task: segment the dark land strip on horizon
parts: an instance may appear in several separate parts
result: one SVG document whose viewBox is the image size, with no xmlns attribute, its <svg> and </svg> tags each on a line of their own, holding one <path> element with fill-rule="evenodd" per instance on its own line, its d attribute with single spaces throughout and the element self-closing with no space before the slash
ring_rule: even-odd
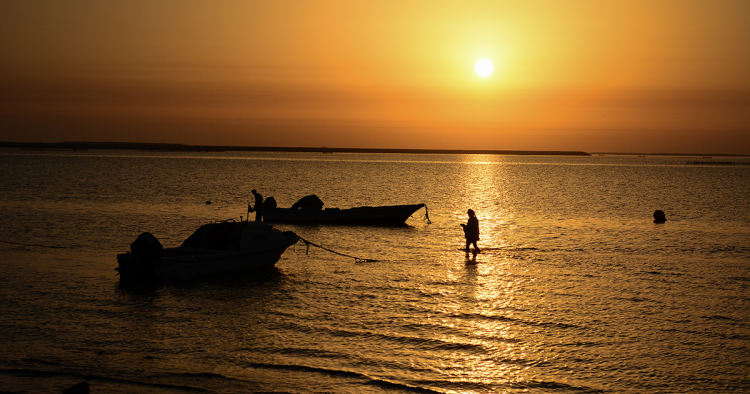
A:
<svg viewBox="0 0 750 394">
<path fill-rule="evenodd" d="M 588 153 L 581 151 L 532 151 L 510 150 L 469 150 L 447 149 L 388 149 L 366 148 L 340 148 L 318 147 L 268 147 L 246 146 L 227 146 L 193 145 L 162 143 L 97 142 L 68 142 L 48 143 L 0 142 L 0 148 L 9 148 L 33 150 L 73 150 L 104 149 L 162 151 L 211 152 L 237 151 L 272 152 L 301 152 L 324 153 L 403 153 L 426 154 L 477 154 L 500 155 L 557 155 L 580 156 L 592 156 Z"/>
<path fill-rule="evenodd" d="M 676 153 L 649 153 L 613 152 L 556 151 L 502 150 L 471 150 L 449 149 L 397 149 L 375 148 L 342 148 L 320 147 L 278 147 L 191 145 L 167 143 L 111 142 L 89 142 L 85 141 L 75 142 L 40 143 L 32 142 L 14 142 L 0 141 L 0 148 L 31 150 L 79 150 L 83 151 L 88 149 L 97 150 L 130 150 L 174 152 L 214 152 L 237 151 L 264 152 L 297 152 L 320 153 L 400 153 L 423 154 L 476 154 L 499 155 L 551 155 L 574 156 L 614 155 L 667 156 L 700 156 L 704 159 L 709 159 L 713 156 L 718 157 L 749 157 L 745 155 L 740 154 Z"/>
</svg>

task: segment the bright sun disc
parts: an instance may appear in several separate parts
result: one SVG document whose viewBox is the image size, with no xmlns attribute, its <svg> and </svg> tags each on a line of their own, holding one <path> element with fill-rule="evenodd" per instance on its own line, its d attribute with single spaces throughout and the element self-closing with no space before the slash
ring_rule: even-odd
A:
<svg viewBox="0 0 750 394">
<path fill-rule="evenodd" d="M 479 76 L 484 77 L 488 76 L 492 73 L 493 69 L 493 65 L 489 60 L 485 59 L 480 59 L 476 64 L 475 69 L 476 71 Z"/>
</svg>

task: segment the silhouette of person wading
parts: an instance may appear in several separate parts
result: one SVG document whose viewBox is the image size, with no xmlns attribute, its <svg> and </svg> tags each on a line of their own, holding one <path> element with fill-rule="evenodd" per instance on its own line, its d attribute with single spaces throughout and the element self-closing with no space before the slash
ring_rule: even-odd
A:
<svg viewBox="0 0 750 394">
<path fill-rule="evenodd" d="M 479 223 L 474 211 L 470 208 L 467 212 L 469 218 L 467 224 L 460 224 L 463 228 L 466 240 L 466 251 L 468 252 L 471 244 L 473 244 L 475 253 L 481 252 L 477 245 L 477 241 L 479 240 Z"/>
</svg>

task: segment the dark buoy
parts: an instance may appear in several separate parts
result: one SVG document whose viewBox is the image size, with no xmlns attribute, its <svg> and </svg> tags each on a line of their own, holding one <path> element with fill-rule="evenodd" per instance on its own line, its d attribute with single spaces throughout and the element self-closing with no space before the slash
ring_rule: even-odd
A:
<svg viewBox="0 0 750 394">
<path fill-rule="evenodd" d="M 211 203 L 211 201 L 209 200 L 208 201 L 207 200 L 205 204 L 207 205 L 210 205 Z"/>
<path fill-rule="evenodd" d="M 654 223 L 663 223 L 667 221 L 665 214 L 662 210 L 656 210 L 653 215 L 654 219 Z"/>
</svg>

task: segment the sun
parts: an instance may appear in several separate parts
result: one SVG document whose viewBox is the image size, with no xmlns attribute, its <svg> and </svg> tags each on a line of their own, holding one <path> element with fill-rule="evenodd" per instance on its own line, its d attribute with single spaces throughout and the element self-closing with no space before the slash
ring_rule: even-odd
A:
<svg viewBox="0 0 750 394">
<path fill-rule="evenodd" d="M 493 69 L 493 65 L 489 60 L 485 59 L 481 59 L 476 63 L 475 68 L 477 74 L 482 77 L 486 77 L 490 75 L 492 73 Z"/>
</svg>

